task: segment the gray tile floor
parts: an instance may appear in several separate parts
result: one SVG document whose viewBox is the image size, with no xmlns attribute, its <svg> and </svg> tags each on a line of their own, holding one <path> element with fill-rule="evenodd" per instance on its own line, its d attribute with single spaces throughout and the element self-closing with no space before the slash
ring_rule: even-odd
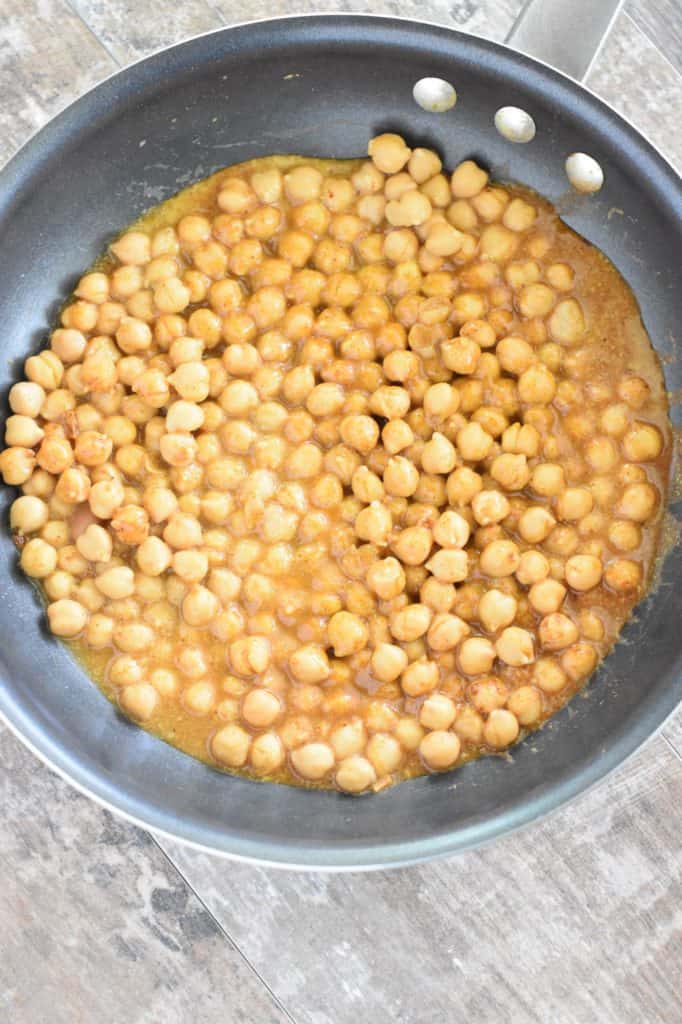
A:
<svg viewBox="0 0 682 1024">
<path fill-rule="evenodd" d="M 682 941 L 682 713 L 647 747 L 605 783 L 540 826 L 458 859 L 397 872 L 347 876 L 299 875 L 232 864 L 184 849 L 117 820 L 69 788 L 31 756 L 8 731 L 0 729 L 0 781 L 4 825 L 0 833 L 0 1021 L 10 1024 L 185 1024 L 188 1020 L 211 1024 L 292 1024 L 431 1024 L 469 1019 L 477 1024 L 680 1024 Z M 422 17 L 502 40 L 522 5 L 521 0 L 390 0 L 369 3 L 328 0 L 191 0 L 171 6 L 161 0 L 2 0 L 0 27 L 0 161 L 65 104 L 117 67 L 192 34 L 249 18 L 306 10 L 362 10 Z M 628 0 L 587 83 L 644 131 L 677 166 L 682 166 L 682 9 L 679 0 Z"/>
</svg>

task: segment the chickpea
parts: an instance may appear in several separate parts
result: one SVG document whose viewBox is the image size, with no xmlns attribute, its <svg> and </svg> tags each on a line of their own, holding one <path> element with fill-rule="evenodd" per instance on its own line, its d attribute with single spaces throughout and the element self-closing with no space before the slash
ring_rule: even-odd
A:
<svg viewBox="0 0 682 1024">
<path fill-rule="evenodd" d="M 568 346 L 576 345 L 584 335 L 586 328 L 584 315 L 581 306 L 575 298 L 561 300 L 556 306 L 549 320 L 549 328 L 551 336 L 558 343 Z"/>
<path fill-rule="evenodd" d="M 336 784 L 343 791 L 356 794 L 360 793 L 371 787 L 376 781 L 376 772 L 370 761 L 356 753 L 343 759 L 338 767 L 335 777 Z"/>
<path fill-rule="evenodd" d="M 556 524 L 556 520 L 547 509 L 542 506 L 531 506 L 523 512 L 518 521 L 517 529 L 523 539 L 532 544 L 538 544 L 547 538 Z"/>
<path fill-rule="evenodd" d="M 339 611 L 330 618 L 327 629 L 329 641 L 337 658 L 345 657 L 358 652 L 366 646 L 369 636 L 367 625 L 359 616 L 346 611 Z"/>
<path fill-rule="evenodd" d="M 421 657 L 407 665 L 401 676 L 401 685 L 405 694 L 410 697 L 418 697 L 430 692 L 437 687 L 439 680 L 439 670 L 436 662 Z"/>
<path fill-rule="evenodd" d="M 113 542 L 111 536 L 105 528 L 95 524 L 90 524 L 76 540 L 76 547 L 80 554 L 88 561 L 106 563 L 111 559 L 113 548 Z"/>
<path fill-rule="evenodd" d="M 126 566 L 115 566 L 101 572 L 95 579 L 95 584 L 98 590 L 108 598 L 116 600 L 132 596 L 135 591 L 135 582 L 133 570 Z"/>
<path fill-rule="evenodd" d="M 441 583 L 458 583 L 466 579 L 468 574 L 468 556 L 466 551 L 454 549 L 442 549 L 434 554 L 426 563 L 426 567 Z M 416 527 L 412 529 L 422 529 Z"/>
<path fill-rule="evenodd" d="M 402 563 L 409 566 L 422 565 L 428 557 L 432 546 L 432 534 L 426 527 L 418 526 L 413 526 L 400 531 L 392 543 L 393 550 Z"/>
<path fill-rule="evenodd" d="M 636 421 L 623 439 L 622 444 L 624 453 L 627 459 L 632 462 L 654 461 L 661 453 L 663 449 L 663 438 L 658 428 L 651 424 L 640 421 Z"/>
<path fill-rule="evenodd" d="M 33 538 L 26 543 L 22 549 L 20 559 L 21 568 L 30 577 L 42 579 L 54 572 L 57 566 L 57 550 L 40 538 Z"/>
<path fill-rule="evenodd" d="M 238 725 L 231 723 L 220 729 L 214 736 L 211 743 L 211 751 L 216 760 L 232 768 L 240 768 L 246 763 L 251 745 L 251 737 L 245 730 Z"/>
<path fill-rule="evenodd" d="M 319 781 L 329 774 L 335 764 L 334 752 L 328 744 L 321 742 L 309 742 L 291 752 L 290 756 L 292 766 L 299 776 L 305 779 L 313 781 Z"/>
<path fill-rule="evenodd" d="M 293 653 L 289 659 L 289 667 L 293 676 L 300 682 L 307 683 L 320 683 L 329 677 L 330 669 L 328 658 L 323 648 L 317 645 L 310 644 L 302 647 Z"/>
<path fill-rule="evenodd" d="M 86 627 L 88 619 L 88 612 L 79 602 L 69 599 L 63 599 L 52 602 L 47 608 L 47 614 L 50 630 L 57 636 L 69 638 L 76 636 Z"/>
<path fill-rule="evenodd" d="M 534 661 L 534 650 L 533 635 L 526 630 L 519 627 L 509 626 L 502 631 L 495 644 L 496 653 L 500 660 L 513 667 L 519 667 L 530 664 Z"/>
<path fill-rule="evenodd" d="M 47 523 L 49 516 L 48 506 L 40 497 L 28 495 L 23 495 L 15 500 L 12 504 L 10 512 L 10 524 L 13 529 L 24 534 L 34 532 L 41 529 Z"/>
<path fill-rule="evenodd" d="M 435 474 L 439 473 L 448 474 L 454 469 L 457 461 L 456 449 L 446 436 L 438 432 L 434 432 L 431 438 L 425 445 L 422 451 L 421 462 L 425 472 Z M 461 435 L 469 428 L 465 428 L 457 435 L 458 446 L 463 457 L 467 457 L 462 450 Z M 476 426 L 472 423 L 470 427 Z"/>
<path fill-rule="evenodd" d="M 519 732 L 519 724 L 515 715 L 508 709 L 498 708 L 492 710 L 484 727 L 484 740 L 487 745 L 497 749 L 508 746 L 517 740 Z"/>
<path fill-rule="evenodd" d="M 642 581 L 642 573 L 641 566 L 635 561 L 628 559 L 616 559 L 607 566 L 604 575 L 605 582 L 615 593 L 626 593 L 640 588 Z"/>
<path fill-rule="evenodd" d="M 490 671 L 496 656 L 496 649 L 490 641 L 482 637 L 469 637 L 461 643 L 458 653 L 458 661 L 461 671 L 468 675 L 479 675 Z"/>
<path fill-rule="evenodd" d="M 486 631 L 492 633 L 511 625 L 517 614 L 517 602 L 514 597 L 496 588 L 491 588 L 482 595 L 478 603 L 478 617 L 481 624 Z"/>
<path fill-rule="evenodd" d="M 392 682 L 399 678 L 407 666 L 408 659 L 404 650 L 399 646 L 388 643 L 380 643 L 373 652 L 371 658 L 371 669 L 376 678 L 382 682 Z"/>
<path fill-rule="evenodd" d="M 509 491 L 518 491 L 523 489 L 531 478 L 525 454 L 504 453 L 495 457 L 490 467 L 490 475 L 500 486 Z"/>
<path fill-rule="evenodd" d="M 460 755 L 461 745 L 457 736 L 452 732 L 445 730 L 437 729 L 425 734 L 419 745 L 419 753 L 427 768 L 433 771 L 443 771 L 454 766 Z"/>
</svg>

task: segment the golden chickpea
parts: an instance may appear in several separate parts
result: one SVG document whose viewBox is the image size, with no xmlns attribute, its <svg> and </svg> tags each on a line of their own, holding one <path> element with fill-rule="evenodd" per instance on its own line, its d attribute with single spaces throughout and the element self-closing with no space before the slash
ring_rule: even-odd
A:
<svg viewBox="0 0 682 1024">
<path fill-rule="evenodd" d="M 468 557 L 466 551 L 454 549 L 442 549 L 434 554 L 426 563 L 426 568 L 442 583 L 456 583 L 464 581 L 468 574 Z M 417 527 L 413 529 L 421 529 Z"/>
<path fill-rule="evenodd" d="M 627 459 L 632 462 L 654 461 L 661 453 L 663 449 L 663 438 L 658 428 L 651 424 L 640 421 L 636 421 L 623 439 L 622 444 L 624 453 Z"/>
<path fill-rule="evenodd" d="M 511 625 L 517 614 L 517 602 L 514 597 L 496 588 L 491 588 L 482 595 L 478 604 L 478 617 L 481 624 L 486 631 L 492 633 Z"/>
<path fill-rule="evenodd" d="M 398 769 L 403 759 L 403 752 L 399 741 L 393 736 L 387 733 L 377 732 L 370 738 L 365 751 L 367 757 L 379 777 L 391 774 Z"/>
<path fill-rule="evenodd" d="M 401 136 L 389 133 L 373 137 L 368 146 L 368 154 L 376 168 L 386 174 L 396 174 L 406 165 L 412 156 L 412 152 Z"/>
<path fill-rule="evenodd" d="M 520 491 L 525 487 L 530 478 L 530 472 L 525 454 L 504 453 L 495 457 L 490 467 L 490 475 L 500 486 L 509 491 Z"/>
<path fill-rule="evenodd" d="M 430 440 L 424 445 L 421 458 L 422 466 L 425 472 L 433 474 L 441 473 L 448 474 L 454 469 L 457 461 L 457 455 L 455 447 L 444 434 L 435 431 Z M 462 450 L 461 435 L 470 428 L 465 427 L 457 436 L 458 447 L 463 457 L 467 457 Z M 463 443 L 466 451 L 467 444 Z M 468 427 L 475 427 L 473 423 Z M 486 439 L 491 440 L 487 434 Z"/>
<path fill-rule="evenodd" d="M 388 643 L 379 643 L 373 652 L 370 661 L 372 671 L 376 678 L 382 682 L 392 682 L 399 678 L 407 666 L 407 655 L 401 647 Z"/>
<path fill-rule="evenodd" d="M 23 381 L 13 385 L 9 393 L 9 406 L 15 414 L 36 418 L 39 414 L 45 400 L 46 392 L 39 384 L 31 381 Z"/>
<path fill-rule="evenodd" d="M 391 600 L 403 592 L 406 580 L 405 574 L 399 561 L 390 556 L 382 560 L 372 563 L 367 571 L 366 580 L 369 587 L 382 600 Z"/>
<path fill-rule="evenodd" d="M 644 522 L 654 514 L 658 501 L 658 493 L 655 487 L 648 483 L 633 483 L 625 488 L 615 508 L 616 514 L 634 522 Z"/>
<path fill-rule="evenodd" d="M 42 579 L 54 572 L 57 566 L 57 550 L 40 538 L 33 538 L 26 543 L 22 549 L 20 559 L 21 568 L 30 577 Z"/>
<path fill-rule="evenodd" d="M 10 524 L 12 529 L 24 534 L 38 531 L 47 523 L 49 516 L 48 506 L 41 498 L 29 495 L 22 495 L 13 502 L 10 511 Z"/>
<path fill-rule="evenodd" d="M 453 650 L 470 632 L 470 628 L 466 622 L 457 616 L 443 612 L 434 616 L 427 632 L 427 641 L 431 649 L 438 652 Z"/>
<path fill-rule="evenodd" d="M 519 667 L 530 664 L 534 661 L 534 646 L 532 633 L 519 627 L 509 626 L 502 631 L 495 644 L 497 656 L 504 663 L 513 667 Z"/>
<path fill-rule="evenodd" d="M 424 657 L 420 657 L 407 666 L 401 675 L 401 686 L 406 695 L 412 697 L 419 697 L 434 690 L 439 684 L 439 671 L 437 663 Z"/>
<path fill-rule="evenodd" d="M 132 596 L 135 591 L 135 584 L 134 573 L 129 567 L 120 565 L 104 570 L 95 579 L 95 584 L 98 590 L 108 598 L 116 600 Z"/>
<path fill-rule="evenodd" d="M 307 644 L 293 652 L 289 659 L 289 667 L 294 678 L 303 683 L 320 683 L 329 677 L 330 669 L 328 658 L 323 648 L 314 644 Z"/>
<path fill-rule="evenodd" d="M 584 335 L 586 328 L 584 315 L 581 307 L 576 299 L 571 298 L 560 301 L 555 307 L 549 320 L 549 330 L 554 341 L 567 346 L 575 345 Z"/>
<path fill-rule="evenodd" d="M 458 737 L 451 731 L 437 729 L 425 734 L 419 745 L 419 753 L 427 768 L 433 771 L 443 771 L 454 766 L 460 755 L 461 747 Z"/>
<path fill-rule="evenodd" d="M 511 540 L 500 539 L 488 543 L 481 553 L 479 561 L 479 569 L 485 575 L 492 577 L 499 577 L 510 576 L 518 569 L 520 561 L 520 553 L 517 545 Z"/>
<path fill-rule="evenodd" d="M 484 727 L 484 741 L 488 746 L 498 749 L 508 746 L 517 739 L 519 732 L 519 726 L 517 718 L 510 710 L 499 708 L 491 712 Z"/>
<path fill-rule="evenodd" d="M 354 753 L 341 761 L 336 772 L 335 781 L 338 787 L 345 792 L 356 794 L 360 793 L 371 787 L 376 781 L 377 776 L 373 765 L 366 758 Z"/>
<path fill-rule="evenodd" d="M 607 566 L 604 575 L 605 582 L 615 593 L 625 593 L 638 590 L 642 583 L 642 570 L 640 564 L 630 559 L 616 559 Z"/>
<path fill-rule="evenodd" d="M 211 750 L 216 760 L 232 768 L 240 768 L 246 763 L 251 745 L 251 737 L 245 730 L 238 725 L 232 723 L 225 726 L 214 735 L 211 744 Z"/>
<path fill-rule="evenodd" d="M 571 557 L 566 561 L 565 570 L 565 578 L 571 588 L 580 592 L 590 590 L 600 583 L 603 571 L 601 560 L 597 556 L 586 554 L 579 554 Z"/>
<path fill-rule="evenodd" d="M 402 642 L 409 642 L 417 639 L 426 633 L 433 617 L 433 611 L 425 605 L 417 604 L 408 604 L 405 608 L 391 615 L 389 626 L 391 633 L 394 637 Z"/>
<path fill-rule="evenodd" d="M 610 525 L 608 529 L 608 539 L 610 544 L 619 551 L 627 552 L 636 550 L 642 544 L 642 535 L 640 527 L 634 522 L 622 520 L 615 520 Z"/>
<path fill-rule="evenodd" d="M 480 675 L 490 671 L 496 656 L 495 646 L 487 639 L 482 637 L 469 637 L 461 643 L 458 653 L 458 663 L 462 672 L 468 675 Z"/>
<path fill-rule="evenodd" d="M 86 627 L 88 619 L 88 612 L 81 604 L 76 601 L 68 599 L 62 599 L 53 602 L 47 606 L 47 614 L 50 630 L 57 636 L 69 638 L 76 636 Z"/>
<path fill-rule="evenodd" d="M 542 506 L 530 506 L 523 512 L 518 521 L 517 529 L 523 539 L 531 544 L 538 544 L 547 538 L 556 524 L 556 520 L 547 509 Z"/>
<path fill-rule="evenodd" d="M 76 547 L 80 554 L 89 561 L 105 563 L 111 559 L 113 548 L 113 543 L 110 533 L 104 528 L 95 524 L 91 524 L 76 538 Z"/>
<path fill-rule="evenodd" d="M 493 438 L 477 422 L 469 422 L 457 432 L 456 439 L 457 447 L 462 458 L 472 462 L 479 462 L 486 458 L 493 445 Z"/>
<path fill-rule="evenodd" d="M 359 616 L 346 611 L 339 611 L 330 618 L 327 629 L 329 642 L 332 647 L 337 658 L 346 657 L 365 648 L 368 642 L 369 634 L 367 624 Z"/>
<path fill-rule="evenodd" d="M 272 732 L 266 732 L 254 738 L 250 748 L 249 760 L 254 770 L 260 775 L 271 775 L 281 766 L 285 757 L 285 751 L 279 736 Z"/>
</svg>

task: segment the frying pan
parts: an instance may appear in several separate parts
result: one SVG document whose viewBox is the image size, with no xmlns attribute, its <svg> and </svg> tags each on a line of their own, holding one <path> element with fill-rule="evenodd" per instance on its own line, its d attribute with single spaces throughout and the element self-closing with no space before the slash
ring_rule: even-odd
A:
<svg viewBox="0 0 682 1024">
<path fill-rule="evenodd" d="M 471 155 L 485 164 L 495 178 L 521 180 L 558 203 L 567 222 L 611 256 L 639 298 L 645 322 L 663 361 L 670 391 L 682 385 L 682 366 L 675 340 L 682 318 L 682 294 L 676 274 L 682 262 L 682 201 L 678 177 L 653 147 L 611 109 L 564 75 L 508 48 L 435 26 L 377 16 L 304 16 L 244 25 L 190 40 L 123 70 L 77 101 L 32 139 L 0 175 L 0 278 L 3 330 L 0 393 L 6 394 L 29 350 L 41 347 L 62 298 L 115 232 L 149 206 L 224 165 L 275 152 L 344 157 L 365 153 L 369 136 L 388 129 L 406 134 L 411 143 L 437 147 L 448 167 Z M 43 632 L 38 598 L 20 574 L 7 528 L 0 543 L 0 708 L 10 726 L 36 754 L 87 794 L 134 821 L 202 848 L 267 864 L 330 868 L 382 867 L 431 858 L 474 846 L 538 818 L 594 783 L 626 758 L 661 725 L 682 697 L 680 624 L 682 620 L 681 547 L 669 544 L 653 590 L 583 694 L 505 757 L 485 758 L 452 773 L 414 780 L 372 797 L 349 798 L 336 793 L 265 785 L 213 771 L 123 720 L 61 646 Z M 562 164 L 572 151 L 586 151 L 600 161 L 605 173 L 605 188 L 595 197 L 569 197 Z M 498 107 L 511 103 L 532 112 L 539 130 L 532 144 L 512 146 L 497 134 L 491 121 Z M 426 75 L 454 83 L 460 100 L 448 114 L 426 113 L 413 102 L 412 85 Z M 598 36 L 612 4 L 584 4 L 585 21 L 554 33 L 561 45 Z M 558 56 L 577 73 L 585 69 L 590 46 Z M 544 33 L 526 19 L 518 37 L 536 48 Z M 11 492 L 1 489 L 4 525 Z M 577 18 L 582 4 L 569 5 Z"/>
</svg>

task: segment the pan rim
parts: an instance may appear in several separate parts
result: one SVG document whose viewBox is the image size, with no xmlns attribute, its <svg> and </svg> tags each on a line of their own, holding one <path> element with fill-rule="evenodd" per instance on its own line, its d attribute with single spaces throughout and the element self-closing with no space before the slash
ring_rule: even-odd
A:
<svg viewBox="0 0 682 1024">
<path fill-rule="evenodd" d="M 245 839 L 226 830 L 211 833 L 218 844 L 200 842 L 190 834 L 197 828 L 187 828 L 187 820 L 175 818 L 173 829 L 164 824 L 172 815 L 148 804 L 144 816 L 130 809 L 136 802 L 120 782 L 114 787 L 118 800 L 107 796 L 107 782 L 94 770 L 75 764 L 69 751 L 62 749 L 14 701 L 6 678 L 0 678 L 0 720 L 44 763 L 82 793 L 133 824 L 197 850 L 245 862 L 297 870 L 351 871 L 396 867 L 434 859 L 485 845 L 499 836 L 514 832 L 558 810 L 578 795 L 588 791 L 622 765 L 662 729 L 682 696 L 682 678 L 671 673 L 670 688 L 653 706 L 648 706 L 613 738 L 608 751 L 584 763 L 554 785 L 543 796 L 519 801 L 481 823 L 452 829 L 440 835 L 396 843 L 376 843 L 370 846 L 333 844 L 318 848 L 311 844 L 290 846 L 280 841 Z M 116 71 L 70 103 L 33 134 L 5 165 L 0 182 L 17 171 L 21 177 L 22 165 L 39 136 L 56 128 L 58 123 L 74 107 L 118 77 L 141 65 L 207 37 L 256 25 L 315 20 L 330 22 L 352 19 L 383 23 L 399 23 L 435 29 L 494 52 L 502 50 L 508 58 L 538 66 L 586 94 L 612 116 L 617 118 L 648 147 L 668 179 L 672 177 L 679 192 L 679 173 L 655 145 L 631 122 L 585 86 L 543 62 L 519 53 L 511 47 L 434 22 L 356 12 L 310 13 L 259 19 L 221 27 L 158 50 Z"/>
</svg>

